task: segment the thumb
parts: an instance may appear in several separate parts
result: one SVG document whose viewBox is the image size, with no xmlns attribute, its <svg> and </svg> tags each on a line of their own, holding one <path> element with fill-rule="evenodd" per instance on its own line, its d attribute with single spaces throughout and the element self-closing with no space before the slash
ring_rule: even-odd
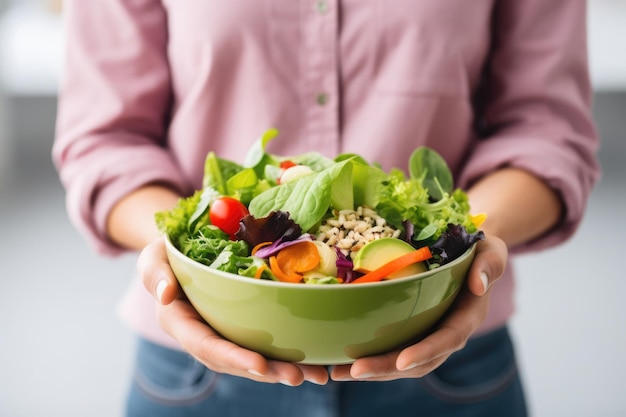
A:
<svg viewBox="0 0 626 417">
<path fill-rule="evenodd" d="M 169 304 L 177 298 L 179 292 L 179 288 L 177 280 L 169 264 L 163 239 L 158 239 L 145 247 L 140 254 L 137 261 L 137 269 L 145 287 L 160 304 L 165 305 Z"/>
<path fill-rule="evenodd" d="M 485 294 L 491 287 L 503 274 L 507 264 L 508 258 L 508 249 L 504 241 L 493 235 L 486 235 L 485 239 L 477 243 L 476 254 L 468 275 L 468 286 L 470 290 L 474 295 L 481 296 Z"/>
</svg>

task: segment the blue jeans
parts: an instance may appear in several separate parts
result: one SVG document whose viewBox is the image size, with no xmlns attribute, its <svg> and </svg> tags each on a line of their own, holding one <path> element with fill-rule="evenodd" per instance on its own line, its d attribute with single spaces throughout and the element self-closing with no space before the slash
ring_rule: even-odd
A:
<svg viewBox="0 0 626 417">
<path fill-rule="evenodd" d="M 398 417 L 402 416 L 471 417 L 523 417 L 527 415 L 525 402 L 509 332 L 505 327 L 470 340 L 463 350 L 454 354 L 434 372 L 420 379 L 406 379 L 388 382 L 330 382 L 323 386 L 306 382 L 298 387 L 261 383 L 246 379 L 212 372 L 185 353 L 168 349 L 144 340 L 139 340 L 135 377 L 127 401 L 127 417 L 211 417 L 247 416 L 262 417 Z"/>
</svg>

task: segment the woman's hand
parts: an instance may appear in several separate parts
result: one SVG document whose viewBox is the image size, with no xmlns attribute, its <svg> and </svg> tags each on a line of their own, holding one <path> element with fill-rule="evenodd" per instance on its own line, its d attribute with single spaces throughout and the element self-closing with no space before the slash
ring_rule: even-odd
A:
<svg viewBox="0 0 626 417">
<path fill-rule="evenodd" d="M 182 294 L 168 261 L 163 240 L 157 239 L 143 249 L 138 260 L 138 269 L 146 288 L 157 300 L 157 316 L 160 326 L 170 335 L 179 342 L 182 348 L 210 369 L 216 372 L 229 374 L 269 383 L 281 383 L 293 386 L 301 385 L 305 380 L 319 384 L 325 384 L 328 380 L 328 373 L 324 367 L 301 365 L 265 359 L 261 354 L 243 348 L 223 338 L 208 326 Z"/>
<path fill-rule="evenodd" d="M 394 351 L 381 355 L 358 359 L 351 365 L 335 366 L 331 373 L 332 380 L 359 380 L 380 381 L 404 378 L 416 378 L 424 376 L 438 367 L 453 353 L 463 348 L 469 338 L 478 328 L 485 319 L 489 305 L 490 288 L 503 274 L 508 259 L 508 250 L 506 244 L 500 239 L 489 234 L 485 240 L 478 243 L 476 256 L 470 268 L 467 279 L 467 285 L 463 288 L 448 314 L 437 329 L 423 340 L 402 350 Z"/>
</svg>

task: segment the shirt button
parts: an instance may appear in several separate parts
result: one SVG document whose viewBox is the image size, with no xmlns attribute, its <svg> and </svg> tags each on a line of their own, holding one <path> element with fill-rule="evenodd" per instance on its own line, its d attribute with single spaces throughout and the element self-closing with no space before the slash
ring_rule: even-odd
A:
<svg viewBox="0 0 626 417">
<path fill-rule="evenodd" d="M 329 100 L 329 98 L 327 94 L 325 93 L 321 93 L 317 95 L 316 100 L 317 104 L 321 106 L 323 106 L 327 104 Z"/>
<path fill-rule="evenodd" d="M 320 14 L 325 14 L 328 10 L 328 4 L 326 0 L 317 0 L 315 4 L 315 10 Z"/>
</svg>

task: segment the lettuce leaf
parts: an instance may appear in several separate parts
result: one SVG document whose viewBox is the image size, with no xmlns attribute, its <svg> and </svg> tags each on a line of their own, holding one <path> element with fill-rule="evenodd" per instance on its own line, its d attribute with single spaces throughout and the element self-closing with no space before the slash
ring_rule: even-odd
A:
<svg viewBox="0 0 626 417">
<path fill-rule="evenodd" d="M 214 226 L 207 225 L 200 228 L 196 234 L 188 237 L 182 242 L 182 246 L 179 248 L 182 253 L 191 259 L 209 266 L 215 262 L 223 252 L 229 252 L 232 256 L 247 257 L 249 253 L 249 245 L 244 241 L 231 241 L 226 233 Z M 237 268 L 233 267 L 231 261 L 224 261 L 224 254 L 219 264 L 231 264 L 229 272 L 237 273 Z"/>
<path fill-rule="evenodd" d="M 307 231 L 320 221 L 331 207 L 339 210 L 344 209 L 353 209 L 354 205 L 352 181 L 352 164 L 349 159 L 332 165 L 324 170 L 306 176 L 294 181 L 271 188 L 258 195 L 250 202 L 249 209 L 251 215 L 258 218 L 267 216 L 274 211 L 280 211 L 287 212 L 292 219 L 301 227 L 303 231 Z"/>
<path fill-rule="evenodd" d="M 239 229 L 235 234 L 235 238 L 246 241 L 252 249 L 259 244 L 267 242 L 288 241 L 298 239 L 302 234 L 302 228 L 290 218 L 288 213 L 281 211 L 274 211 L 265 217 L 255 217 L 251 215 L 246 216 L 241 220 Z"/>
<path fill-rule="evenodd" d="M 202 191 L 197 191 L 189 197 L 179 199 L 176 206 L 172 210 L 159 212 L 155 214 L 155 220 L 158 230 L 162 233 L 167 235 L 175 246 L 180 249 L 184 240 L 191 235 L 190 234 L 188 227 L 200 201 L 202 195 Z"/>
<path fill-rule="evenodd" d="M 485 238 L 484 232 L 480 231 L 469 233 L 464 226 L 453 224 L 448 224 L 446 229 L 434 244 L 430 246 L 433 257 L 429 262 L 431 267 L 444 265 L 459 257 L 463 254 L 475 243 Z"/>
</svg>

